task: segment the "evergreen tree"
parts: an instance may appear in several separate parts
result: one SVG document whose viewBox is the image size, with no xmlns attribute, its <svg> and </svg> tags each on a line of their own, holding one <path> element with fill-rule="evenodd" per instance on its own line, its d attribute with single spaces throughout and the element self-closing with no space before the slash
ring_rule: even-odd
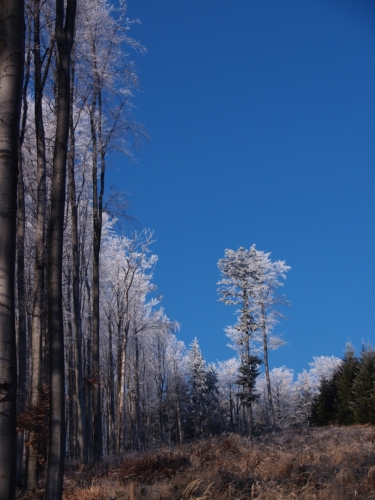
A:
<svg viewBox="0 0 375 500">
<path fill-rule="evenodd" d="M 194 439 L 219 433 L 221 429 L 221 420 L 219 410 L 219 400 L 218 377 L 213 365 L 207 367 L 200 350 L 198 341 L 195 337 L 187 356 L 188 371 L 187 392 L 188 396 L 185 434 L 188 439 Z"/>
<path fill-rule="evenodd" d="M 239 375 L 236 382 L 242 389 L 238 394 L 239 398 L 244 405 L 250 407 L 252 402 L 256 401 L 259 397 L 259 394 L 255 392 L 256 379 L 260 374 L 259 365 L 263 362 L 260 358 L 256 356 L 251 355 L 244 359 L 243 364 L 239 368 Z"/>
<path fill-rule="evenodd" d="M 205 361 L 201 353 L 197 338 L 194 338 L 187 356 L 188 372 L 188 381 L 187 385 L 188 389 L 188 397 L 186 431 L 185 433 L 188 438 L 194 439 L 202 437 L 205 418 L 205 397 L 207 390 L 207 382 Z"/>
<path fill-rule="evenodd" d="M 375 424 L 375 407 L 374 402 L 375 395 L 374 391 L 375 373 L 375 351 L 369 347 L 364 347 L 362 351 L 358 372 L 353 383 L 353 402 L 355 423 L 366 424 L 366 423 Z"/>
<path fill-rule="evenodd" d="M 223 430 L 223 424 L 219 409 L 219 388 L 218 375 L 213 365 L 210 365 L 206 372 L 206 389 L 204 397 L 205 399 L 206 416 L 204 428 L 204 433 L 208 435 L 217 435 Z"/>
<path fill-rule="evenodd" d="M 311 424 L 320 426 L 327 425 L 331 422 L 336 420 L 337 408 L 336 410 L 337 396 L 337 387 L 336 374 L 331 380 L 323 379 L 321 381 L 318 395 L 314 397 L 311 409 L 311 415 L 310 422 Z"/>
<path fill-rule="evenodd" d="M 255 391 L 256 379 L 260 375 L 259 366 L 263 361 L 258 357 L 247 353 L 247 355 L 242 357 L 242 362 L 239 368 L 239 375 L 235 383 L 242 388 L 237 395 L 243 405 L 244 413 L 244 420 L 245 432 L 247 435 L 251 435 L 253 431 L 252 404 L 254 402 L 261 396 Z"/>
<path fill-rule="evenodd" d="M 338 370 L 336 377 L 337 396 L 336 415 L 336 419 L 340 424 L 349 425 L 353 424 L 355 420 L 353 409 L 353 386 L 359 367 L 359 361 L 356 356 L 352 345 L 348 343 L 342 364 Z"/>
</svg>

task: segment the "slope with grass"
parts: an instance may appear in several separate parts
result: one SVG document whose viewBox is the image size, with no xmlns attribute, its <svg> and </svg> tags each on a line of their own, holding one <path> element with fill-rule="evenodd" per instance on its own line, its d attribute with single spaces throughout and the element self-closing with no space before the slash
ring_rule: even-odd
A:
<svg viewBox="0 0 375 500">
<path fill-rule="evenodd" d="M 198 441 L 179 448 L 129 456 L 119 464 L 109 463 L 99 469 L 71 467 L 67 469 L 64 488 L 64 500 L 191 500 L 195 499 L 236 500 L 254 499 L 271 500 L 332 500 L 375 499 L 375 430 L 372 426 L 333 427 L 305 429 L 265 436 L 258 440 L 248 440 L 233 434 L 210 440 Z"/>
</svg>

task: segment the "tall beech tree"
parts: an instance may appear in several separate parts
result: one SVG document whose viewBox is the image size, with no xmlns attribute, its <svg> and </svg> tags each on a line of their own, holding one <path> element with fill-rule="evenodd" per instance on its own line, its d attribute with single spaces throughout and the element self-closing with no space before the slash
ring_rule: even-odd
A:
<svg viewBox="0 0 375 500">
<path fill-rule="evenodd" d="M 20 116 L 21 110 L 25 44 L 24 0 L 8 0 L 0 3 L 0 224 L 1 232 L 0 257 L 0 417 L 0 499 L 12 500 L 15 496 L 16 462 L 16 406 L 17 372 L 15 322 L 15 296 L 14 292 L 15 278 L 17 187 L 17 159 Z"/>
<path fill-rule="evenodd" d="M 28 38 L 26 45 L 25 62 L 25 72 L 22 95 L 22 114 L 20 126 L 20 132 L 18 148 L 18 173 L 17 196 L 17 288 L 18 314 L 18 377 L 17 400 L 17 414 L 22 413 L 25 409 L 27 386 L 27 317 L 25 275 L 25 239 L 26 225 L 25 192 L 22 147 L 24 142 L 28 110 L 28 104 L 27 95 L 30 76 L 31 54 L 31 42 L 30 17 L 29 15 Z M 22 468 L 24 452 L 24 430 L 19 430 L 17 437 L 17 483 L 21 485 L 22 479 Z"/>
<path fill-rule="evenodd" d="M 57 45 L 57 94 L 56 111 L 57 117 L 51 195 L 51 211 L 49 228 L 48 291 L 48 317 L 50 373 L 49 445 L 47 479 L 45 500 L 60 500 L 62 495 L 65 448 L 65 387 L 64 364 L 64 335 L 62 285 L 62 267 L 65 197 L 66 169 L 70 116 L 70 72 L 71 54 L 73 43 L 76 12 L 76 0 L 67 0 L 65 8 L 65 0 L 56 0 L 55 36 Z"/>
<path fill-rule="evenodd" d="M 83 37 L 85 41 L 82 45 L 84 64 L 82 68 L 90 85 L 90 94 L 88 98 L 88 112 L 90 120 L 92 163 L 93 248 L 92 273 L 92 371 L 91 375 L 93 415 L 94 457 L 97 462 L 101 460 L 103 448 L 101 398 L 100 357 L 100 308 L 99 304 L 100 290 L 100 259 L 103 221 L 104 197 L 107 155 L 115 141 L 117 148 L 129 155 L 128 140 L 130 136 L 135 137 L 139 134 L 140 126 L 130 122 L 130 98 L 137 82 L 132 66 L 123 55 L 120 44 L 129 45 L 136 49 L 144 50 L 139 44 L 125 35 L 130 22 L 126 15 L 126 2 L 120 2 L 118 16 L 114 17 L 110 14 L 111 10 L 106 0 L 99 1 L 88 1 L 82 15 L 85 19 Z"/>
<path fill-rule="evenodd" d="M 30 350 L 31 354 L 31 369 L 30 404 L 34 407 L 38 404 L 41 380 L 42 367 L 42 341 L 45 312 L 45 268 L 46 264 L 45 245 L 46 203 L 46 146 L 43 111 L 43 95 L 45 83 L 47 78 L 52 54 L 53 39 L 49 41 L 49 47 L 43 52 L 41 45 L 41 10 L 42 4 L 41 0 L 33 0 L 33 33 L 34 43 L 33 47 L 34 63 L 34 115 L 36 150 L 37 167 L 36 198 L 35 250 L 34 267 L 34 278 L 32 304 L 32 329 Z M 27 470 L 27 490 L 34 490 L 37 486 L 37 474 L 38 448 L 32 444 L 29 448 Z M 30 443 L 36 442 L 31 432 Z"/>
</svg>

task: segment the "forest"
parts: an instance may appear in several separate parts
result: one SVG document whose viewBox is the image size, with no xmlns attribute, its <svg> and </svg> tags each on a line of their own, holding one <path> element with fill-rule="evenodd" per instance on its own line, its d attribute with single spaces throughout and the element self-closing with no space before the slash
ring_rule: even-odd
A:
<svg viewBox="0 0 375 500">
<path fill-rule="evenodd" d="M 145 53 L 145 47 L 131 36 L 131 27 L 137 21 L 128 18 L 126 0 L 111 4 L 106 0 L 9 0 L 1 6 L 0 87 L 0 268 L 0 500 L 42 491 L 46 500 L 62 499 L 64 471 L 75 464 L 96 466 L 107 460 L 195 443 L 207 439 L 225 439 L 216 446 L 242 453 L 245 440 L 293 430 L 332 424 L 375 424 L 375 352 L 371 346 L 364 346 L 359 357 L 349 343 L 342 360 L 332 356 L 313 357 L 309 369 L 297 374 L 286 366 L 270 369 L 269 354 L 286 343 L 274 331 L 289 303 L 281 291 L 290 266 L 254 246 L 224 251 L 218 270 L 218 300 L 238 314 L 236 323 L 224 329 L 234 353 L 231 359 L 207 364 L 196 337 L 188 347 L 178 338 L 179 321 L 168 317 L 152 277 L 158 258 L 152 251 L 154 236 L 149 228 L 135 230 L 130 220 L 126 196 L 106 186 L 108 168 L 114 156 L 131 162 L 147 134 L 146 128 L 136 121 L 133 99 L 139 87 L 131 53 Z M 176 459 L 182 468 L 185 458 L 173 458 L 165 467 L 173 468 Z M 193 495 L 200 483 L 193 483 L 189 491 Z"/>
</svg>

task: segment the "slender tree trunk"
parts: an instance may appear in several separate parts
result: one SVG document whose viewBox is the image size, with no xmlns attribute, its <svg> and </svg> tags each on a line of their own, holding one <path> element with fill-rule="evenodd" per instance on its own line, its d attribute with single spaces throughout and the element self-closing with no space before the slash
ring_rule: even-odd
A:
<svg viewBox="0 0 375 500">
<path fill-rule="evenodd" d="M 117 454 L 123 452 L 125 444 L 125 388 L 126 366 L 126 354 L 129 326 L 127 321 L 123 333 L 122 331 L 122 319 L 120 319 L 118 323 L 118 338 L 121 339 L 121 334 L 123 337 L 118 352 L 118 376 L 117 399 L 117 435 L 116 444 Z"/>
<path fill-rule="evenodd" d="M 42 65 L 40 46 L 40 0 L 34 0 L 34 7 L 34 90 L 35 101 L 34 116 L 37 151 L 37 210 L 35 236 L 34 284 L 33 289 L 32 320 L 31 351 L 31 371 L 30 394 L 30 404 L 35 407 L 39 401 L 39 390 L 41 382 L 42 354 L 42 318 L 44 311 L 45 240 L 46 189 L 46 152 L 42 102 L 43 96 Z M 37 445 L 30 445 L 27 464 L 27 490 L 34 490 L 37 486 L 38 449 Z M 30 441 L 34 442 L 34 433 L 30 432 Z"/>
<path fill-rule="evenodd" d="M 18 176 L 17 197 L 18 209 L 17 232 L 17 283 L 18 305 L 18 391 L 17 414 L 23 413 L 26 400 L 26 390 L 27 378 L 26 374 L 27 366 L 27 321 L 26 302 L 25 279 L 25 226 L 26 222 L 25 205 L 25 192 L 23 172 L 22 146 L 24 141 L 28 109 L 27 92 L 30 74 L 31 48 L 29 42 L 27 50 L 27 54 L 25 66 L 25 76 L 22 96 L 23 108 L 20 135 L 18 147 Z M 19 431 L 17 435 L 17 482 L 19 486 L 22 482 L 22 475 L 24 452 L 24 431 Z"/>
<path fill-rule="evenodd" d="M 176 414 L 177 418 L 178 438 L 178 444 L 180 444 L 181 445 L 183 441 L 183 431 L 182 426 L 181 409 L 180 398 L 179 394 L 176 394 Z"/>
<path fill-rule="evenodd" d="M 91 458 L 93 454 L 92 423 L 92 383 L 91 379 L 92 367 L 92 357 L 91 338 L 90 334 L 92 331 L 92 317 L 89 312 L 88 323 L 88 329 L 89 333 L 86 344 L 86 371 L 85 369 L 86 377 L 86 424 L 87 446 L 87 455 Z M 88 304 L 87 308 L 90 313 L 92 311 L 91 302 L 91 292 L 87 272 L 87 267 L 84 261 L 84 254 L 82 254 L 83 259 L 82 260 L 83 266 L 85 270 L 85 282 Z"/>
<path fill-rule="evenodd" d="M 261 326 L 263 342 L 263 352 L 265 371 L 267 390 L 268 405 L 270 413 L 272 430 L 273 432 L 275 429 L 275 416 L 272 397 L 271 384 L 269 371 L 268 354 L 268 343 L 266 327 L 266 318 L 265 307 L 262 303 L 261 315 L 262 313 L 262 319 Z"/>
<path fill-rule="evenodd" d="M 66 341 L 67 349 L 66 364 L 68 372 L 67 377 L 67 386 L 68 386 L 66 399 L 67 405 L 68 437 L 68 455 L 70 460 L 77 458 L 76 447 L 76 438 L 75 434 L 76 430 L 76 410 L 75 406 L 76 399 L 73 354 L 74 347 L 73 332 L 71 302 L 72 302 L 71 291 L 71 283 L 72 273 L 70 263 L 68 261 L 66 276 L 66 297 L 65 301 L 66 321 Z"/>
<path fill-rule="evenodd" d="M 134 375 L 135 391 L 135 401 L 136 423 L 136 450 L 139 451 L 141 450 L 141 429 L 140 406 L 140 392 L 139 369 L 139 346 L 138 337 L 139 336 L 135 335 L 135 371 Z"/>
<path fill-rule="evenodd" d="M 50 359 L 50 384 L 49 445 L 47 479 L 45 495 L 45 500 L 58 500 L 62 498 L 65 446 L 65 404 L 64 343 L 62 290 L 62 263 L 65 193 L 67 148 L 69 132 L 70 106 L 70 61 L 74 35 L 74 29 L 76 10 L 76 0 L 67 0 L 66 17 L 64 13 L 64 0 L 56 0 L 56 18 L 55 31 L 58 51 L 57 72 L 58 81 L 57 86 L 57 122 L 53 163 L 53 171 L 51 195 L 51 201 L 49 261 L 48 300 L 48 320 Z"/>
<path fill-rule="evenodd" d="M 70 117 L 70 148 L 68 158 L 69 193 L 71 214 L 71 237 L 73 260 L 73 299 L 74 317 L 75 345 L 74 351 L 75 357 L 74 365 L 77 403 L 77 436 L 78 440 L 79 456 L 81 463 L 87 463 L 86 417 L 85 412 L 85 396 L 83 380 L 82 363 L 82 324 L 81 313 L 80 282 L 79 284 L 80 272 L 79 242 L 78 233 L 78 220 L 74 169 L 75 151 L 75 138 L 73 122 L 73 99 L 74 77 L 74 64 L 72 61 L 71 92 Z"/>
<path fill-rule="evenodd" d="M 0 401 L 0 496 L 1 500 L 11 500 L 15 498 L 16 471 L 16 447 L 17 443 L 16 428 L 17 373 L 15 318 L 15 297 L 14 293 L 15 277 L 17 190 L 17 156 L 22 95 L 22 85 L 24 66 L 25 36 L 24 13 L 24 0 L 8 0 L 0 3 L 0 226 L 1 230 L 0 259 Z"/>
<path fill-rule="evenodd" d="M 93 409 L 94 441 L 94 461 L 100 461 L 102 457 L 102 419 L 100 401 L 100 377 L 99 354 L 99 330 L 100 326 L 99 307 L 99 269 L 102 223 L 102 204 L 104 188 L 104 168 L 101 164 L 100 177 L 100 191 L 98 194 L 98 160 L 99 156 L 98 145 L 98 119 L 96 116 L 98 104 L 98 95 L 100 92 L 95 88 L 92 103 L 90 110 L 90 119 L 92 139 L 93 179 L 93 280 L 92 284 L 93 288 L 93 331 L 92 350 L 93 354 L 92 367 L 93 372 L 92 377 L 94 382 L 93 389 Z"/>
<path fill-rule="evenodd" d="M 108 451 L 110 455 L 115 455 L 115 398 L 114 375 L 114 360 L 112 340 L 113 336 L 113 328 L 110 316 L 108 319 L 109 343 L 109 372 L 110 376 L 109 389 L 109 397 L 108 420 L 108 427 L 109 449 Z"/>
</svg>

